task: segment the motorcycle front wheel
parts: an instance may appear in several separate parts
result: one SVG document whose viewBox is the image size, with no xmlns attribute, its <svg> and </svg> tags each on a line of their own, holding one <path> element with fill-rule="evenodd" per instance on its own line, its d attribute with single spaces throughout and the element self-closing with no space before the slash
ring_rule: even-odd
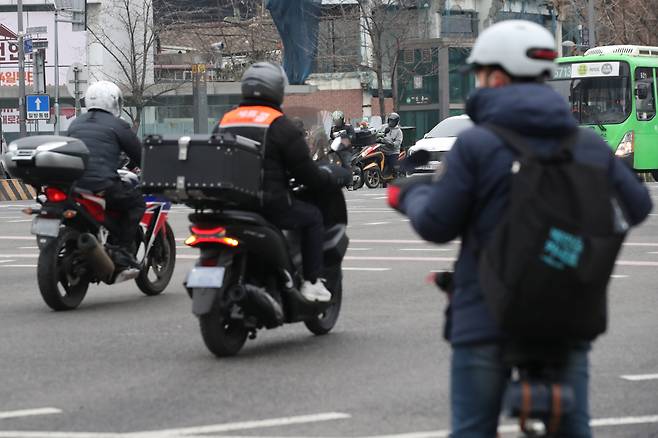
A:
<svg viewBox="0 0 658 438">
<path fill-rule="evenodd" d="M 381 185 L 382 179 L 381 174 L 378 169 L 368 169 L 364 174 L 365 185 L 369 188 L 377 188 Z"/>
<path fill-rule="evenodd" d="M 353 183 L 352 188 L 353 190 L 357 190 L 363 187 L 364 183 L 365 183 L 363 171 L 360 167 L 355 167 L 353 170 Z"/>
<path fill-rule="evenodd" d="M 86 295 L 89 285 L 89 280 L 75 273 L 76 264 L 81 262 L 76 255 L 78 237 L 80 233 L 75 229 L 67 227 L 60 230 L 58 237 L 49 241 L 40 251 L 37 267 L 37 281 L 42 298 L 51 309 L 58 311 L 72 310 L 78 307 Z"/>
<path fill-rule="evenodd" d="M 170 281 L 174 271 L 176 256 L 176 246 L 175 237 L 171 228 L 168 223 L 165 223 L 164 233 L 158 234 L 151 249 L 145 258 L 143 267 L 135 281 L 140 290 L 147 296 L 154 296 L 163 292 L 168 285 Z"/>
</svg>

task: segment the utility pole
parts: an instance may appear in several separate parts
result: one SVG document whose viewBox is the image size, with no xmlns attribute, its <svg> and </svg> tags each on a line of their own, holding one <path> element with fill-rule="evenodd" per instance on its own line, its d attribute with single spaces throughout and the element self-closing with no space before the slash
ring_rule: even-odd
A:
<svg viewBox="0 0 658 438">
<path fill-rule="evenodd" d="M 594 4 L 594 0 L 588 0 L 588 26 L 589 48 L 596 47 L 596 21 Z"/>
<path fill-rule="evenodd" d="M 23 0 L 17 0 L 17 11 L 18 15 L 17 19 L 18 29 L 18 42 L 17 40 L 18 47 L 19 91 L 19 119 L 20 133 L 21 137 L 27 136 L 26 119 L 26 109 L 25 104 L 26 104 L 25 63 L 24 31 L 23 24 Z"/>
<path fill-rule="evenodd" d="M 54 55 L 55 71 L 54 78 L 55 92 L 54 115 L 55 119 L 54 130 L 54 135 L 60 135 L 60 101 L 59 78 L 59 37 L 58 33 L 59 15 L 58 3 L 54 2 L 55 6 L 54 17 Z"/>
</svg>

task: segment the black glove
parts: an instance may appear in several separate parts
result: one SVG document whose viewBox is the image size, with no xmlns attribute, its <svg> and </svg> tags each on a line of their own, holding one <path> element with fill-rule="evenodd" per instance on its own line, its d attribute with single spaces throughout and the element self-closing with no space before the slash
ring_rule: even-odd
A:
<svg viewBox="0 0 658 438">
<path fill-rule="evenodd" d="M 341 166 L 333 164 L 323 164 L 319 166 L 320 170 L 326 172 L 330 174 L 331 184 L 340 187 L 348 185 L 352 182 L 352 172 L 349 170 Z"/>
</svg>

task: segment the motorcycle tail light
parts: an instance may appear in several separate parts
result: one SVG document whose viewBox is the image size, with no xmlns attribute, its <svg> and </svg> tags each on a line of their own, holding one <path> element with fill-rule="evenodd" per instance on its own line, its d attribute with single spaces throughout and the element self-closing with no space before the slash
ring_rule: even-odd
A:
<svg viewBox="0 0 658 438">
<path fill-rule="evenodd" d="M 185 240 L 185 244 L 192 247 L 205 243 L 210 243 L 226 245 L 232 247 L 236 247 L 239 245 L 239 241 L 233 238 L 226 236 L 226 230 L 224 227 L 204 228 L 197 226 L 192 226 L 191 229 L 192 234 Z"/>
<path fill-rule="evenodd" d="M 62 202 L 68 199 L 68 195 L 63 191 L 60 189 L 53 187 L 48 187 L 45 191 L 46 197 L 49 202 L 52 202 L 57 203 Z"/>
</svg>

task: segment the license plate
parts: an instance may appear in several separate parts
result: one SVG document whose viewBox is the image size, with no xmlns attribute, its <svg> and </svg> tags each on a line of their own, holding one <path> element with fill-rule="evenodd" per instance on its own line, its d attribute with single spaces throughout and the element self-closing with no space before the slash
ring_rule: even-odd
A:
<svg viewBox="0 0 658 438">
<path fill-rule="evenodd" d="M 422 170 L 436 170 L 440 167 L 441 163 L 439 162 L 431 162 L 426 165 L 421 166 L 417 167 L 417 169 Z"/>
<path fill-rule="evenodd" d="M 35 217 L 32 222 L 31 233 L 38 236 L 57 237 L 60 229 L 61 221 L 60 219 L 53 219 L 49 218 Z"/>
<path fill-rule="evenodd" d="M 222 287 L 224 278 L 225 271 L 225 267 L 194 267 L 188 275 L 186 282 L 186 288 L 218 288 Z"/>
</svg>

